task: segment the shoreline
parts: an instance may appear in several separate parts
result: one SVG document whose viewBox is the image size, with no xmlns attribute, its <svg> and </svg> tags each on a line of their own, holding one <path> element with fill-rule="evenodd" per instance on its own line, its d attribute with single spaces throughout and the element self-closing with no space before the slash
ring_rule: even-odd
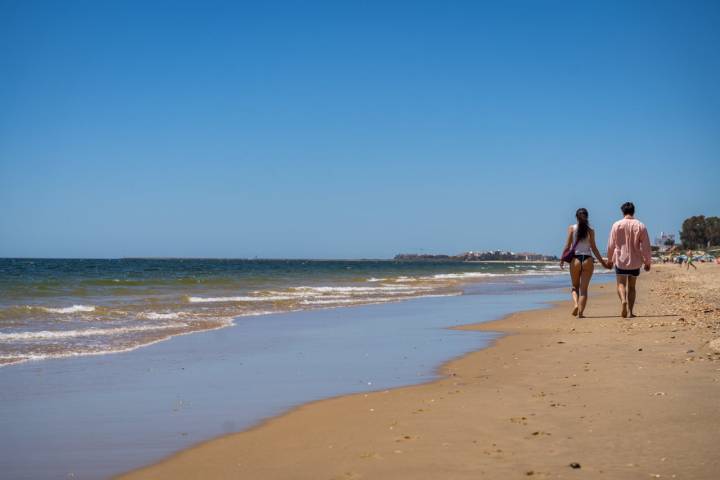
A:
<svg viewBox="0 0 720 480">
<path fill-rule="evenodd" d="M 557 298 L 557 288 L 564 280 L 556 276 L 530 277 L 521 283 L 470 282 L 464 295 L 438 298 L 421 297 L 408 301 L 333 309 L 323 309 L 243 318 L 230 328 L 182 336 L 127 353 L 59 359 L 27 363 L 0 370 L 0 381 L 7 387 L 0 396 L 0 406 L 6 414 L 0 420 L 1 471 L 14 478 L 57 478 L 58 472 L 85 478 L 105 478 L 151 463 L 205 440 L 243 430 L 295 407 L 320 399 L 420 383 L 437 378 L 437 366 L 459 355 L 484 347 L 495 335 L 481 333 L 469 334 L 448 329 L 454 326 L 495 319 L 513 311 L 531 309 Z M 39 449 L 48 453 L 34 460 L 28 453 Z"/>
<path fill-rule="evenodd" d="M 658 304 L 656 276 L 682 275 L 671 267 L 656 269 L 639 282 L 638 310 L 655 314 L 630 321 L 617 318 L 617 302 L 611 286 L 595 285 L 586 320 L 568 319 L 567 302 L 560 302 L 551 307 L 516 313 L 486 323 L 461 326 L 452 329 L 502 332 L 503 336 L 487 347 L 455 358 L 436 369 L 441 378 L 425 383 L 379 391 L 334 397 L 304 404 L 246 430 L 202 442 L 154 464 L 121 475 L 115 478 L 224 478 L 242 475 L 252 478 L 476 478 L 480 474 L 518 476 L 562 477 L 571 473 L 570 463 L 580 463 L 585 474 L 611 473 L 611 478 L 634 478 L 650 475 L 708 478 L 720 468 L 712 447 L 720 438 L 720 434 L 710 426 L 720 421 L 720 409 L 712 400 L 720 391 L 715 362 L 720 356 L 709 351 L 700 356 L 691 354 L 706 347 L 700 340 L 717 332 L 717 315 L 710 311 L 710 322 L 705 329 L 688 328 L 688 320 L 667 310 L 673 303 Z M 672 417 L 690 409 L 686 422 L 668 421 L 667 403 L 673 403 Z M 673 455 L 679 436 L 685 442 L 681 457 Z M 680 336 L 695 349 L 673 348 Z M 718 283 L 718 272 L 710 265 L 708 280 Z M 667 382 L 667 371 L 673 371 L 675 384 Z M 705 393 L 689 397 L 686 392 L 700 389 Z M 652 445 L 638 446 L 648 434 Z M 676 396 L 687 403 L 671 402 Z"/>
<path fill-rule="evenodd" d="M 483 263 L 465 265 L 458 263 L 429 264 L 392 262 L 385 265 L 363 263 L 308 267 L 302 262 L 289 266 L 272 261 L 263 267 L 238 264 L 228 267 L 221 262 L 198 265 L 144 263 L 134 274 L 131 267 L 113 263 L 94 261 L 86 265 L 76 262 L 44 263 L 39 267 L 43 273 L 32 277 L 33 261 L 7 266 L 14 275 L 30 279 L 0 297 L 0 319 L 7 320 L 0 332 L 0 366 L 16 365 L 28 361 L 125 352 L 180 335 L 226 327 L 247 316 L 397 302 L 415 298 L 462 294 L 463 286 L 472 283 L 507 281 L 512 282 L 513 278 L 556 274 L 560 272 L 543 264 L 505 264 Z M 31 293 L 43 288 L 44 282 L 51 282 L 57 290 L 46 296 Z M 69 271 L 62 281 L 47 277 L 56 267 Z M 204 273 L 191 276 L 198 267 Z M 5 285 L 10 275 L 0 280 Z"/>
</svg>

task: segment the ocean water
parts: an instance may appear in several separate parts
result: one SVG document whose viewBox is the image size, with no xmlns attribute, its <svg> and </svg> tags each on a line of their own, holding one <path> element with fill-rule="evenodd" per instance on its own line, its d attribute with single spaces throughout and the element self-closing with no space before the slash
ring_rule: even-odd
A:
<svg viewBox="0 0 720 480">
<path fill-rule="evenodd" d="M 447 360 L 488 346 L 500 334 L 483 331 L 456 330 L 451 327 L 495 319 L 516 311 L 540 307 L 546 302 L 568 298 L 568 277 L 556 275 L 496 277 L 463 285 L 462 295 L 413 299 L 344 308 L 327 308 L 239 318 L 231 327 L 184 335 L 129 352 L 102 356 L 79 356 L 24 363 L 0 369 L 0 478 L 19 479 L 101 479 L 159 460 L 174 452 L 225 433 L 241 431 L 301 404 L 335 396 L 387 389 L 430 381 L 439 377 L 438 367 Z"/>
<path fill-rule="evenodd" d="M 467 282 L 518 282 L 523 276 L 557 274 L 559 270 L 556 265 L 535 263 L 355 261 L 176 259 L 0 259 L 0 366 L 32 360 L 128 351 L 178 335 L 230 326 L 240 317 L 274 313 L 401 301 L 417 297 L 461 295 Z"/>
</svg>

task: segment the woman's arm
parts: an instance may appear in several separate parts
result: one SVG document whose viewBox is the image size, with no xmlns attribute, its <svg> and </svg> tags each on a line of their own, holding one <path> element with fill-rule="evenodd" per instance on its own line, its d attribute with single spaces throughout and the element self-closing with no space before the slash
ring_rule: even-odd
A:
<svg viewBox="0 0 720 480">
<path fill-rule="evenodd" d="M 573 240 L 573 229 L 571 225 L 569 228 L 568 226 L 568 237 L 567 235 L 566 243 L 563 250 L 564 251 L 570 248 L 572 244 Z M 560 268 L 563 269 L 565 263 L 561 258 L 560 264 Z"/>
<path fill-rule="evenodd" d="M 602 257 L 596 245 L 595 239 L 595 235 L 594 230 L 591 229 L 589 232 L 589 237 L 591 249 L 600 264 L 601 264 L 606 268 L 610 268 L 607 263 Z"/>
<path fill-rule="evenodd" d="M 571 225 L 569 228 L 568 226 L 568 233 L 565 246 L 564 245 L 564 249 L 568 249 L 572 246 L 573 238 L 573 229 Z"/>
</svg>

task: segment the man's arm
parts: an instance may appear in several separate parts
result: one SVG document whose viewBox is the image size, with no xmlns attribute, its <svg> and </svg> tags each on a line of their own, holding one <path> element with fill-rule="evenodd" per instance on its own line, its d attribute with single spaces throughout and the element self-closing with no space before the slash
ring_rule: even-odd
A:
<svg viewBox="0 0 720 480">
<path fill-rule="evenodd" d="M 650 243 L 649 235 L 646 226 L 642 225 L 640 233 L 640 247 L 642 256 L 644 262 L 645 270 L 649 270 L 652 260 L 651 248 Z"/>
<path fill-rule="evenodd" d="M 613 225 L 610 232 L 608 241 L 607 250 L 607 261 L 611 266 L 614 262 L 615 238 L 615 225 Z"/>
<path fill-rule="evenodd" d="M 596 245 L 595 238 L 594 230 L 590 230 L 589 234 L 591 249 L 600 264 L 601 264 L 606 268 L 611 269 L 612 265 L 607 263 L 602 257 Z"/>
</svg>

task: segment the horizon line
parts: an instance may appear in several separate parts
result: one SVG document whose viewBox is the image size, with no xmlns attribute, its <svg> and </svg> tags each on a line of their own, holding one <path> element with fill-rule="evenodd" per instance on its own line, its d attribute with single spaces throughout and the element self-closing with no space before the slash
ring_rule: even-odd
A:
<svg viewBox="0 0 720 480">
<path fill-rule="evenodd" d="M 33 256 L 0 256 L 0 260 L 245 260 L 278 261 L 288 260 L 299 261 L 390 261 L 397 260 L 393 257 L 373 258 L 369 257 L 347 258 L 320 258 L 298 257 L 225 257 L 183 256 L 132 256 L 110 257 L 75 257 Z M 447 254 L 414 254 L 403 253 L 395 255 L 445 255 Z M 534 253 L 538 255 L 551 256 L 551 255 L 540 253 Z M 455 255 L 447 255 L 452 257 Z"/>
</svg>

